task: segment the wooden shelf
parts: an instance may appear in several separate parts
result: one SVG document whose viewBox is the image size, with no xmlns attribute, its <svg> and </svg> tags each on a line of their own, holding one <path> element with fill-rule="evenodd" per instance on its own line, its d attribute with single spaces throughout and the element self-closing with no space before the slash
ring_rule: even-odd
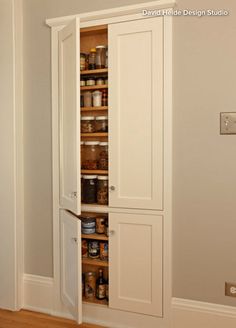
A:
<svg viewBox="0 0 236 328">
<path fill-rule="evenodd" d="M 101 175 L 108 175 L 108 170 L 90 170 L 82 169 L 81 172 L 83 174 L 90 174 L 94 175 L 92 174 Z"/>
<path fill-rule="evenodd" d="M 95 213 L 107 213 L 109 212 L 109 208 L 108 205 L 89 204 L 82 204 L 81 206 L 81 210 L 82 212 Z"/>
<path fill-rule="evenodd" d="M 93 233 L 95 234 L 83 234 L 80 236 L 84 239 L 90 239 L 99 240 L 108 241 L 108 237 L 104 234 L 99 234 Z"/>
<path fill-rule="evenodd" d="M 80 87 L 81 91 L 94 90 L 103 89 L 107 89 L 108 87 L 109 86 L 104 84 L 102 85 L 98 85 L 88 86 L 84 86 Z"/>
<path fill-rule="evenodd" d="M 108 110 L 108 106 L 99 106 L 95 107 L 81 107 L 81 111 L 83 112 L 90 111 L 103 111 Z"/>
<path fill-rule="evenodd" d="M 107 132 L 105 133 L 99 132 L 101 133 L 81 133 L 81 137 L 108 137 L 108 133 Z"/>
<path fill-rule="evenodd" d="M 90 303 L 103 306 L 108 306 L 108 302 L 105 298 L 105 300 L 99 300 L 95 298 L 93 299 L 86 299 L 84 296 L 82 300 L 84 302 L 82 303 L 87 303 L 92 304 Z"/>
<path fill-rule="evenodd" d="M 98 259 L 84 258 L 82 258 L 82 264 L 97 266 L 104 267 L 108 267 L 108 261 L 102 261 Z"/>
<path fill-rule="evenodd" d="M 104 68 L 102 69 L 88 70 L 84 70 L 79 73 L 82 75 L 92 75 L 103 74 L 107 74 L 108 72 L 108 68 Z"/>
</svg>

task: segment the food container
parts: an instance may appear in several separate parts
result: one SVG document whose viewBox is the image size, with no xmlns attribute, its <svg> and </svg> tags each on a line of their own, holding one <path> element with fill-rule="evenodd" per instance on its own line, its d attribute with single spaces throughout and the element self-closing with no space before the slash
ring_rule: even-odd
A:
<svg viewBox="0 0 236 328">
<path fill-rule="evenodd" d="M 95 126 L 95 131 L 98 132 L 108 132 L 108 117 L 106 116 L 98 116 L 96 117 Z"/>
<path fill-rule="evenodd" d="M 87 77 L 86 84 L 88 86 L 92 86 L 96 84 L 95 79 L 96 78 L 90 77 L 88 79 Z"/>
<path fill-rule="evenodd" d="M 87 258 L 88 256 L 88 244 L 86 239 L 82 239 L 82 258 Z"/>
<path fill-rule="evenodd" d="M 98 162 L 99 146 L 99 142 L 97 141 L 86 141 L 84 144 L 84 155 L 82 161 L 82 168 L 85 169 L 90 170 L 94 170 L 98 169 Z"/>
<path fill-rule="evenodd" d="M 97 199 L 97 175 L 83 175 L 83 202 L 89 204 L 96 203 Z"/>
<path fill-rule="evenodd" d="M 108 170 L 108 142 L 100 142 L 99 144 L 98 161 L 98 168 L 101 170 Z"/>
<path fill-rule="evenodd" d="M 84 107 L 91 107 L 92 105 L 92 93 L 91 91 L 87 91 L 83 93 L 83 99 Z"/>
<path fill-rule="evenodd" d="M 97 187 L 97 203 L 101 205 L 107 205 L 108 203 L 108 176 L 98 176 Z"/>
<path fill-rule="evenodd" d="M 102 92 L 97 90 L 92 93 L 93 99 L 93 105 L 94 107 L 98 107 L 102 105 Z"/>
<path fill-rule="evenodd" d="M 80 70 L 85 70 L 86 62 L 86 54 L 84 53 L 80 53 Z"/>
<path fill-rule="evenodd" d="M 106 62 L 106 46 L 104 45 L 100 45 L 96 46 L 96 69 L 98 69 L 105 68 Z"/>
<path fill-rule="evenodd" d="M 91 133 L 95 132 L 95 117 L 93 116 L 82 116 L 81 119 L 81 133 Z"/>
<path fill-rule="evenodd" d="M 94 240 L 90 240 L 88 243 L 88 249 L 89 257 L 95 259 L 99 258 L 100 254 L 100 246 L 99 241 Z"/>
<path fill-rule="evenodd" d="M 96 50 L 95 48 L 91 48 L 90 50 L 88 62 L 89 65 L 88 65 L 89 70 L 93 70 L 96 69 Z"/>
<path fill-rule="evenodd" d="M 100 242 L 100 259 L 104 261 L 108 261 L 108 242 Z"/>
<path fill-rule="evenodd" d="M 98 77 L 96 80 L 96 85 L 104 85 L 105 82 L 103 77 Z"/>
<path fill-rule="evenodd" d="M 106 90 L 103 90 L 102 93 L 102 106 L 108 106 L 108 94 Z"/>
<path fill-rule="evenodd" d="M 80 86 L 85 86 L 86 84 L 86 82 L 85 78 L 81 78 L 80 82 Z"/>
<path fill-rule="evenodd" d="M 91 299 L 95 298 L 96 292 L 96 273 L 94 272 L 86 272 L 85 275 L 85 298 L 90 299 Z"/>
<path fill-rule="evenodd" d="M 104 217 L 96 217 L 96 233 L 99 234 L 105 234 L 105 230 L 106 230 L 105 228 L 106 218 Z"/>
<path fill-rule="evenodd" d="M 95 233 L 96 221 L 97 220 L 93 217 L 82 217 L 81 220 L 81 229 L 83 234 L 91 234 Z"/>
</svg>

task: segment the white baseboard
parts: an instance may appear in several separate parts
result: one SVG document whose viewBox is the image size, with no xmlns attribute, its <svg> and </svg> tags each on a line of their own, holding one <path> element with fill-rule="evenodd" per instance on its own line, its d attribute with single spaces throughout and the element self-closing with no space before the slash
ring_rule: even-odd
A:
<svg viewBox="0 0 236 328">
<path fill-rule="evenodd" d="M 196 301 L 184 299 L 174 298 L 172 300 L 172 328 L 229 328 L 236 328 L 236 307 L 222 305 Z"/>
<path fill-rule="evenodd" d="M 172 328 L 236 328 L 236 307 L 228 306 L 177 298 L 172 298 Z M 72 318 L 68 313 L 63 313 L 54 308 L 53 299 L 53 291 L 54 285 L 53 278 L 24 274 L 24 304 L 23 308 L 29 310 L 48 314 L 66 318 Z M 146 326 L 151 327 L 158 327 L 157 321 L 155 321 L 153 317 L 137 315 L 132 313 L 109 309 L 97 306 L 90 306 L 86 304 L 83 307 L 84 321 L 106 326 L 125 328 L 134 327 L 133 324 L 137 319 L 138 327 Z M 161 323 L 159 327 L 164 327 Z M 117 323 L 112 324 L 113 320 Z"/>
</svg>

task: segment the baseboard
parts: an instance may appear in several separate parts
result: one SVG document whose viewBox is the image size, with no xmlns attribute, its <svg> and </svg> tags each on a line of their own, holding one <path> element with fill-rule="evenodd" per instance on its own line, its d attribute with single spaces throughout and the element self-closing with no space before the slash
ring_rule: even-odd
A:
<svg viewBox="0 0 236 328">
<path fill-rule="evenodd" d="M 196 301 L 184 299 L 174 298 L 172 300 L 172 328 L 229 328 L 236 328 L 236 307 L 222 305 Z"/>
<path fill-rule="evenodd" d="M 222 305 L 177 298 L 172 298 L 172 328 L 236 328 L 236 307 Z M 29 310 L 67 318 L 72 318 L 68 313 L 61 312 L 54 308 L 53 299 L 53 291 L 54 285 L 53 278 L 24 274 L 24 304 L 23 308 Z M 83 307 L 83 311 L 84 321 L 107 326 L 125 328 L 133 327 L 134 322 L 138 323 L 137 327 L 141 327 L 145 326 L 152 327 L 164 327 L 156 321 L 152 317 L 139 315 L 105 308 L 97 306 L 90 306 L 86 304 Z M 117 323 L 112 324 L 113 320 Z"/>
</svg>

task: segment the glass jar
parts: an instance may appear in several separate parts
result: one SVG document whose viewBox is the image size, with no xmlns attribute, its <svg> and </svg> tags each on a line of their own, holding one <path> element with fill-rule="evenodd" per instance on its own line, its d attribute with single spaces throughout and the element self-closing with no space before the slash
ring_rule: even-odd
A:
<svg viewBox="0 0 236 328">
<path fill-rule="evenodd" d="M 95 78 L 93 77 L 89 77 L 88 79 L 87 77 L 86 84 L 87 86 L 91 86 L 95 85 L 96 81 L 95 83 Z"/>
<path fill-rule="evenodd" d="M 81 119 L 81 133 L 91 133 L 95 132 L 95 117 L 93 116 L 82 116 Z"/>
<path fill-rule="evenodd" d="M 96 69 L 96 50 L 95 48 L 91 48 L 90 50 L 89 57 L 89 70 L 93 70 Z"/>
<path fill-rule="evenodd" d="M 83 93 L 83 103 L 84 107 L 91 107 L 92 105 L 92 93 L 91 91 L 87 91 Z"/>
<path fill-rule="evenodd" d="M 104 83 L 104 78 L 102 77 L 98 77 L 96 80 L 96 85 L 103 85 Z"/>
<path fill-rule="evenodd" d="M 99 146 L 98 148 L 99 142 L 97 141 L 88 141 L 84 143 L 84 154 L 82 164 L 82 169 L 93 170 L 99 169 L 98 168 L 98 158 Z"/>
<path fill-rule="evenodd" d="M 94 107 L 98 107 L 102 105 L 102 92 L 97 90 L 98 91 L 94 91 L 93 94 L 93 105 Z"/>
<path fill-rule="evenodd" d="M 85 275 L 85 298 L 88 299 L 94 299 L 96 294 L 96 272 L 86 272 Z"/>
<path fill-rule="evenodd" d="M 95 131 L 98 132 L 108 132 L 108 117 L 106 116 L 98 116 L 96 117 L 95 126 Z"/>
<path fill-rule="evenodd" d="M 105 68 L 106 60 L 106 46 L 104 45 L 100 45 L 96 46 L 96 69 L 98 69 Z"/>
<path fill-rule="evenodd" d="M 108 176 L 98 176 L 97 179 L 97 203 L 101 205 L 107 205 L 108 203 Z"/>
<path fill-rule="evenodd" d="M 97 175 L 83 175 L 83 202 L 89 204 L 96 203 L 97 185 Z"/>
<path fill-rule="evenodd" d="M 80 53 L 80 70 L 85 70 L 86 62 L 86 54 L 84 53 Z"/>
<path fill-rule="evenodd" d="M 99 148 L 98 165 L 98 169 L 103 170 L 108 170 L 108 142 L 100 142 L 99 144 Z"/>
<path fill-rule="evenodd" d="M 80 82 L 80 86 L 85 86 L 86 84 L 86 82 L 85 78 L 81 78 Z"/>
</svg>

